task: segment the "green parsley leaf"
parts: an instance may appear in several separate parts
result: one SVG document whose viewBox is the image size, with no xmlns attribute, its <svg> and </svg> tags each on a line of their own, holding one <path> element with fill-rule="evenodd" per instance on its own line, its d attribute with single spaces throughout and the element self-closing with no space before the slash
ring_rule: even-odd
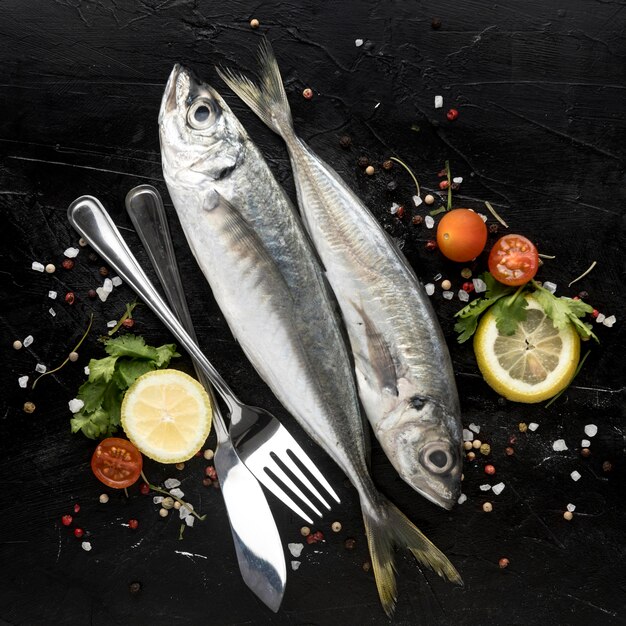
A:
<svg viewBox="0 0 626 626">
<path fill-rule="evenodd" d="M 124 359 L 119 362 L 117 370 L 115 382 L 119 389 L 125 390 L 133 384 L 138 377 L 157 368 L 153 361 L 144 359 L 138 359 L 128 360 Z"/>
<path fill-rule="evenodd" d="M 496 325 L 498 330 L 501 334 L 510 336 L 516 333 L 519 323 L 525 321 L 527 316 L 526 310 L 528 303 L 526 299 L 522 293 L 517 293 L 512 296 L 501 298 L 496 302 L 492 310 L 496 321 Z"/>
<path fill-rule="evenodd" d="M 99 380 L 106 382 L 110 381 L 113 374 L 118 356 L 111 356 L 100 359 L 91 359 L 89 363 L 89 382 L 95 382 Z"/>
<path fill-rule="evenodd" d="M 121 405 L 124 392 L 115 385 L 109 385 L 105 393 L 102 404 L 102 410 L 106 412 L 109 421 L 108 430 L 111 434 L 116 431 L 121 419 Z"/>
<path fill-rule="evenodd" d="M 155 362 L 157 368 L 164 368 L 168 366 L 171 359 L 175 357 L 180 357 L 180 354 L 176 352 L 176 344 L 165 344 L 155 349 L 157 352 L 157 358 Z"/>
<path fill-rule="evenodd" d="M 99 408 L 102 402 L 107 386 L 107 382 L 103 381 L 92 382 L 86 381 L 79 389 L 77 396 L 77 398 L 84 402 L 84 412 L 92 412 Z"/>
<path fill-rule="evenodd" d="M 130 334 L 107 340 L 105 345 L 105 349 L 108 354 L 112 356 L 125 356 L 133 358 L 149 359 L 155 361 L 158 359 L 158 353 L 156 348 L 146 345 L 145 341 L 143 337 Z"/>
<path fill-rule="evenodd" d="M 95 412 L 86 412 L 84 409 L 74 415 L 70 422 L 72 432 L 75 433 L 81 430 L 89 439 L 95 439 L 109 432 L 109 416 L 102 408 L 98 408 Z"/>
</svg>

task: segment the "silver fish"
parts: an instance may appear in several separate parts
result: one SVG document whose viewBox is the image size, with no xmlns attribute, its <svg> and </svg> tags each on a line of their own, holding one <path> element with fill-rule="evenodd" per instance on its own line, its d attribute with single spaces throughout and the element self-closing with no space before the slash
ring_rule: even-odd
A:
<svg viewBox="0 0 626 626">
<path fill-rule="evenodd" d="M 339 303 L 353 352 L 360 399 L 376 436 L 392 464 L 405 481 L 426 498 L 447 509 L 451 509 L 459 497 L 462 466 L 460 407 L 450 358 L 440 326 L 424 289 L 406 260 L 371 213 L 331 167 L 320 159 L 294 132 L 291 114 L 275 57 L 268 41 L 263 41 L 259 54 L 261 80 L 258 86 L 245 77 L 228 70 L 222 71 L 221 76 L 264 122 L 285 140 L 293 168 L 301 214 L 326 271 L 326 276 Z"/>
<path fill-rule="evenodd" d="M 255 368 L 287 410 L 346 473 L 359 494 L 379 594 L 385 610 L 390 615 L 396 603 L 393 545 L 409 548 L 418 560 L 449 580 L 460 581 L 459 575 L 445 556 L 392 504 L 377 491 L 367 471 L 364 425 L 347 350 L 332 299 L 310 243 L 295 210 L 272 175 L 264 159 L 230 109 L 214 89 L 196 80 L 190 72 L 177 65 L 171 73 L 162 101 L 159 120 L 163 170 L 168 189 L 191 248 L 232 331 Z"/>
</svg>

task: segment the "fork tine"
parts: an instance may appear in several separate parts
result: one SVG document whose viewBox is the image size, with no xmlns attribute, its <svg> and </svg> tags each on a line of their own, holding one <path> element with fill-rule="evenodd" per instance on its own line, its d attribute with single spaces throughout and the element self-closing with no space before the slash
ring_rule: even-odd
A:
<svg viewBox="0 0 626 626">
<path fill-rule="evenodd" d="M 287 448 L 306 468 L 337 502 L 340 503 L 341 501 L 339 497 L 326 479 L 307 454 L 296 441 L 287 431 L 290 440 Z"/>
<path fill-rule="evenodd" d="M 284 454 L 278 455 L 277 456 L 282 463 L 291 471 L 310 492 L 314 494 L 321 503 L 330 511 L 331 507 L 318 490 L 300 468 L 293 460 L 289 453 L 289 449 L 284 449 Z M 273 451 L 276 455 L 276 450 Z"/>
<path fill-rule="evenodd" d="M 299 505 L 295 503 L 293 499 L 279 486 L 265 470 L 266 465 L 265 461 L 265 457 L 261 460 L 256 456 L 252 457 L 248 457 L 245 462 L 250 470 L 259 481 L 290 509 L 308 523 L 312 524 L 314 523 L 310 516 L 305 513 Z"/>
</svg>

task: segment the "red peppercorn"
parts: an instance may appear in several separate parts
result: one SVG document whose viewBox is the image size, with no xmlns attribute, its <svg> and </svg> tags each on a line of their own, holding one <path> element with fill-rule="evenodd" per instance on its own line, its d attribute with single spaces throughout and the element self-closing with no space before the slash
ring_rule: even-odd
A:
<svg viewBox="0 0 626 626">
<path fill-rule="evenodd" d="M 80 528 L 78 528 L 78 527 L 74 529 L 74 535 L 76 538 L 80 538 L 84 535 L 84 531 Z"/>
<path fill-rule="evenodd" d="M 510 456 L 514 455 L 514 448 L 512 447 L 506 447 L 505 450 L 505 454 L 508 456 Z"/>
<path fill-rule="evenodd" d="M 150 492 L 150 486 L 146 483 L 142 483 L 140 486 L 140 493 L 143 495 L 148 495 Z"/>
<path fill-rule="evenodd" d="M 74 507 L 74 513 L 79 513 L 80 509 L 81 508 L 79 504 L 75 504 Z"/>
<path fill-rule="evenodd" d="M 473 282 L 469 281 L 464 283 L 463 282 L 462 289 L 468 293 L 469 293 L 473 292 L 475 288 Z"/>
<path fill-rule="evenodd" d="M 139 524 L 138 520 L 134 519 L 130 519 L 128 523 L 129 529 L 134 530 L 136 530 L 137 529 Z"/>
<path fill-rule="evenodd" d="M 439 182 L 439 188 L 442 190 L 444 190 L 448 188 L 449 187 L 449 183 L 448 180 L 443 180 Z"/>
<path fill-rule="evenodd" d="M 449 121 L 453 121 L 457 119 L 459 115 L 458 109 L 450 108 L 446 114 L 446 116 Z"/>
<path fill-rule="evenodd" d="M 403 206 L 399 206 L 396 213 L 396 217 L 400 219 L 404 216 L 404 212 L 405 210 Z"/>
<path fill-rule="evenodd" d="M 75 299 L 75 294 L 72 292 L 68 292 L 65 296 L 65 302 L 70 305 L 71 305 L 74 303 Z"/>
<path fill-rule="evenodd" d="M 69 258 L 65 258 L 62 262 L 62 267 L 67 270 L 69 270 L 73 269 L 75 264 L 74 260 Z"/>
<path fill-rule="evenodd" d="M 447 170 L 445 169 L 443 169 L 439 171 L 437 175 L 440 178 L 447 177 Z"/>
<path fill-rule="evenodd" d="M 313 95 L 313 90 L 310 88 L 305 88 L 302 93 L 303 97 L 308 100 L 312 99 Z"/>
<path fill-rule="evenodd" d="M 205 475 L 213 480 L 217 480 L 217 474 L 214 466 L 207 466 L 205 470 Z"/>
<path fill-rule="evenodd" d="M 510 563 L 509 559 L 507 558 L 501 558 L 499 561 L 499 567 L 502 569 L 507 568 Z"/>
<path fill-rule="evenodd" d="M 122 322 L 122 326 L 123 326 L 126 328 L 132 328 L 134 325 L 134 319 L 132 318 L 127 318 Z"/>
<path fill-rule="evenodd" d="M 90 289 L 88 292 L 88 296 L 90 299 L 94 299 L 97 297 L 97 293 L 94 289 Z"/>
<path fill-rule="evenodd" d="M 484 470 L 486 474 L 490 475 L 494 475 L 496 472 L 496 470 L 494 466 L 490 464 L 489 464 L 485 466 Z"/>
<path fill-rule="evenodd" d="M 312 533 L 306 537 L 307 544 L 311 544 L 316 543 L 320 541 L 324 541 L 324 536 L 322 532 L 321 531 L 317 531 L 313 533 Z"/>
<path fill-rule="evenodd" d="M 418 225 L 422 223 L 423 221 L 423 217 L 420 215 L 414 215 L 412 219 L 412 222 L 414 225 Z"/>
<path fill-rule="evenodd" d="M 68 514 L 69 515 L 66 515 L 62 516 L 61 521 L 64 526 L 69 526 L 71 525 L 73 520 L 72 516 Z"/>
<path fill-rule="evenodd" d="M 591 314 L 594 319 L 598 317 L 599 313 L 599 311 L 598 310 L 594 308 Z"/>
<path fill-rule="evenodd" d="M 430 240 L 426 242 L 425 246 L 428 251 L 433 251 L 437 249 L 437 244 L 435 240 Z"/>
</svg>

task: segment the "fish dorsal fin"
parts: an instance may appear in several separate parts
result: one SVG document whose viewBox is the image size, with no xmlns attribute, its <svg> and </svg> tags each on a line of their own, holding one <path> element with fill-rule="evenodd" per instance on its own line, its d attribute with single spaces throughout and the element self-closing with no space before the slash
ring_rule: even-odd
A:
<svg viewBox="0 0 626 626">
<path fill-rule="evenodd" d="M 398 396 L 397 381 L 397 373 L 390 350 L 382 335 L 378 330 L 373 322 L 361 306 L 351 303 L 362 319 L 365 326 L 368 355 L 362 355 L 361 360 L 366 369 L 370 371 L 377 380 L 381 389 L 393 395 Z"/>
</svg>

